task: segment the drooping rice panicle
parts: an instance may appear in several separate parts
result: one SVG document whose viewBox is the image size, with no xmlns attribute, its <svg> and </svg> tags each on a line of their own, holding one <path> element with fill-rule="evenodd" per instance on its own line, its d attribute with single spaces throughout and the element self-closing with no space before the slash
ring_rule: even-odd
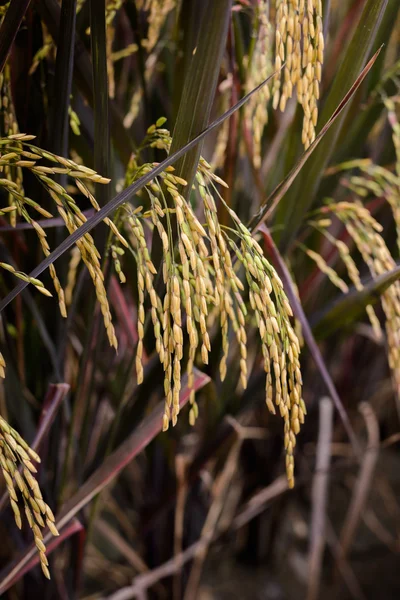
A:
<svg viewBox="0 0 400 600">
<path fill-rule="evenodd" d="M 35 278 L 30 277 L 26 274 L 22 272 L 16 270 L 12 265 L 2 262 L 0 262 L 0 268 L 1 268 L 10 272 L 18 278 L 31 284 L 35 286 L 38 291 L 40 291 L 43 295 L 51 297 L 52 295 L 47 289 L 41 281 Z"/>
<path fill-rule="evenodd" d="M 0 168 L 6 164 L 13 168 L 28 169 L 38 180 L 52 198 L 59 213 L 62 218 L 70 234 L 85 222 L 86 218 L 73 197 L 59 184 L 51 176 L 58 174 L 63 174 L 73 178 L 79 191 L 87 197 L 96 211 L 99 207 L 89 187 L 94 183 L 107 184 L 109 180 L 96 173 L 94 170 L 79 164 L 72 160 L 56 155 L 32 144 L 33 136 L 20 133 L 16 133 L 0 139 Z M 106 292 L 104 285 L 99 253 L 90 234 L 86 234 L 76 244 L 92 279 L 100 306 L 110 344 L 116 348 L 117 342 Z M 28 207 L 32 207 L 46 218 L 53 216 L 40 207 L 37 203 L 21 194 L 16 183 L 5 178 L 0 180 L 0 184 L 8 190 L 16 206 L 16 214 L 30 223 L 37 233 L 43 251 L 46 256 L 51 252 L 43 228 L 31 217 L 28 211 Z M 61 314 L 66 317 L 66 305 L 64 292 L 53 264 L 49 270 L 58 296 Z M 103 219 L 119 244 L 126 247 L 127 243 L 110 218 Z M 46 160 L 51 166 L 41 163 Z"/>
<path fill-rule="evenodd" d="M 229 346 L 229 327 L 233 330 L 239 349 L 240 380 L 243 388 L 247 386 L 247 326 L 251 316 L 255 317 L 260 337 L 266 375 L 266 400 L 268 408 L 274 413 L 277 406 L 284 421 L 284 431 L 287 473 L 290 486 L 294 484 L 294 449 L 297 435 L 304 420 L 305 406 L 301 396 L 300 345 L 290 321 L 292 313 L 281 282 L 275 271 L 265 258 L 261 248 L 233 211 L 226 207 L 232 219 L 233 228 L 224 228 L 219 223 L 214 195 L 218 194 L 216 184 L 227 186 L 212 170 L 209 164 L 201 157 L 195 180 L 195 185 L 202 203 L 204 225 L 179 191 L 187 183 L 175 174 L 172 166 L 145 187 L 149 202 L 148 209 L 133 212 L 128 208 L 119 215 L 126 223 L 126 231 L 136 259 L 138 274 L 138 346 L 136 360 L 137 379 L 140 383 L 143 378 L 142 356 L 145 321 L 145 293 L 149 294 L 152 307 L 152 321 L 156 343 L 156 349 L 164 369 L 165 409 L 163 419 L 163 429 L 177 422 L 183 365 L 183 337 L 185 332 L 189 340 L 189 352 L 186 364 L 190 401 L 189 422 L 194 423 L 198 413 L 193 390 L 193 367 L 198 358 L 206 365 L 211 348 L 210 329 L 219 320 L 222 336 L 221 379 L 226 375 Z M 161 296 L 155 289 L 154 280 L 157 271 L 151 260 L 144 228 L 146 221 L 153 234 L 160 237 L 162 249 L 162 268 L 164 288 Z M 156 125 L 150 127 L 142 147 L 152 146 L 169 151 L 171 138 L 162 118 Z M 134 156 L 130 162 L 128 183 L 152 169 L 152 165 L 138 165 L 138 157 Z M 249 293 L 250 307 L 246 302 Z"/>
<path fill-rule="evenodd" d="M 276 35 L 275 69 L 280 72 L 276 75 L 273 90 L 273 106 L 283 111 L 288 99 L 292 97 L 293 91 L 297 87 L 297 98 L 304 111 L 302 138 L 303 145 L 307 148 L 315 138 L 315 129 L 318 117 L 319 83 L 320 85 L 324 50 L 324 42 L 322 20 L 322 0 L 276 0 L 276 15 L 275 19 Z M 283 63 L 286 63 L 281 74 L 280 70 Z"/>
<path fill-rule="evenodd" d="M 355 243 L 365 263 L 374 277 L 381 275 L 395 268 L 395 262 L 381 234 L 383 228 L 372 216 L 369 211 L 358 203 L 342 202 L 331 204 L 328 208 L 343 222 L 348 232 Z M 398 409 L 400 413 L 400 291 L 400 284 L 397 280 L 382 294 L 381 298 L 383 310 L 385 314 L 389 365 L 391 369 L 398 399 Z"/>
<path fill-rule="evenodd" d="M 322 232 L 325 237 L 337 248 L 338 253 L 346 268 L 349 277 L 355 288 L 360 292 L 363 288 L 360 273 L 355 261 L 351 255 L 349 248 L 343 241 L 332 236 L 325 228 L 330 226 L 332 220 L 328 219 L 321 219 L 321 221 L 309 223 L 312 225 L 318 230 Z M 378 340 L 382 339 L 382 331 L 379 320 L 372 305 L 366 305 L 366 311 L 376 338 Z"/>
<path fill-rule="evenodd" d="M 305 248 L 305 253 L 313 260 L 321 272 L 325 274 L 333 284 L 340 289 L 343 293 L 347 293 L 349 290 L 348 286 L 345 281 L 341 278 L 333 268 L 329 266 L 323 257 L 318 253 L 310 249 Z"/>
<path fill-rule="evenodd" d="M 273 30 L 268 13 L 269 11 L 268 4 L 265 0 L 261 0 L 256 6 L 255 13 L 255 34 L 257 37 L 251 57 L 246 56 L 246 62 L 248 76 L 246 84 L 246 91 L 249 92 L 271 75 L 273 69 L 270 53 L 272 34 Z M 245 110 L 252 124 L 253 158 L 255 167 L 260 169 L 261 163 L 261 144 L 263 132 L 268 120 L 268 105 L 271 94 L 270 87 L 265 84 L 257 96 L 253 96 L 247 104 Z"/>
<path fill-rule="evenodd" d="M 149 13 L 147 18 L 148 26 L 147 39 L 142 40 L 142 44 L 149 54 L 151 52 L 159 40 L 161 29 L 169 13 L 175 8 L 177 3 L 176 0 L 144 0 L 143 9 Z"/>
<path fill-rule="evenodd" d="M 22 526 L 22 519 L 20 507 L 22 501 L 26 518 L 34 536 L 34 541 L 39 555 L 42 571 L 46 577 L 50 578 L 46 554 L 46 547 L 43 541 L 42 529 L 47 525 L 51 533 L 55 536 L 59 535 L 55 522 L 54 516 L 49 506 L 45 503 L 38 483 L 35 477 L 36 469 L 32 461 L 40 462 L 39 456 L 26 443 L 23 438 L 0 416 L 0 463 L 15 520 L 19 530 Z M 1 356 L 0 364 L 5 363 Z"/>
</svg>

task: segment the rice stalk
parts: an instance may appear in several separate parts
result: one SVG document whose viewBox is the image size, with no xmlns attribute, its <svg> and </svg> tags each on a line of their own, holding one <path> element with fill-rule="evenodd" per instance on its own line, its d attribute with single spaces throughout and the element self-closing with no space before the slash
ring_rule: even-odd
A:
<svg viewBox="0 0 400 600">
<path fill-rule="evenodd" d="M 305 247 L 305 251 L 309 258 L 313 260 L 321 272 L 325 274 L 331 282 L 334 285 L 338 288 L 344 293 L 347 293 L 349 290 L 347 283 L 341 278 L 333 268 L 329 266 L 323 257 L 318 253 Z"/>
</svg>

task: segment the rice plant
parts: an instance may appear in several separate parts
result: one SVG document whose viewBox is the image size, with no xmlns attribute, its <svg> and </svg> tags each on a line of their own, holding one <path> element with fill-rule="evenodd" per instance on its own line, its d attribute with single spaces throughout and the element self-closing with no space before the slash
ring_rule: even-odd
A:
<svg viewBox="0 0 400 600">
<path fill-rule="evenodd" d="M 274 593 L 256 581 L 253 563 L 262 564 L 285 597 L 345 597 L 377 597 L 365 571 L 353 560 L 352 547 L 363 548 L 365 528 L 395 552 L 396 481 L 386 465 L 375 471 L 378 460 L 399 460 L 400 326 L 400 243 L 399 6 L 388 1 L 256 0 L 44 0 L 40 3 L 11 1 L 0 8 L 0 350 L 0 455 L 4 492 L 0 504 L 5 540 L 0 579 L 0 593 L 8 597 L 163 598 L 218 598 L 227 582 L 215 566 L 219 559 L 242 598 Z M 307 569 L 301 574 L 290 557 L 297 555 Z M 398 584 L 395 575 L 383 593 L 389 596 Z M 278 564 L 287 564 L 290 586 Z M 329 546 L 334 560 L 324 558 L 325 544 Z M 364 563 L 374 562 L 366 549 Z"/>
</svg>

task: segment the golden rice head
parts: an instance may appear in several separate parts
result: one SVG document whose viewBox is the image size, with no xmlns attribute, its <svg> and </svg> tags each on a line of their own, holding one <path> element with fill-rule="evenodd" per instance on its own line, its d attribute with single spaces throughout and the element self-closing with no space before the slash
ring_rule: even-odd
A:
<svg viewBox="0 0 400 600">
<path fill-rule="evenodd" d="M 273 414 L 277 405 L 284 422 L 287 476 L 290 486 L 294 486 L 294 460 L 293 455 L 297 434 L 304 419 L 306 410 L 301 391 L 302 385 L 299 357 L 300 353 L 300 344 L 297 336 L 290 323 L 292 312 L 280 279 L 273 268 L 265 258 L 261 248 L 234 212 L 226 206 L 235 224 L 238 235 L 241 241 L 240 248 L 226 232 L 221 235 L 221 227 L 216 223 L 208 226 L 211 239 L 213 229 L 223 238 L 220 242 L 222 269 L 226 288 L 230 293 L 225 304 L 226 310 L 236 333 L 241 353 L 240 365 L 242 383 L 246 381 L 246 332 L 244 327 L 248 319 L 248 308 L 244 302 L 241 294 L 244 290 L 243 283 L 237 275 L 226 247 L 228 245 L 244 268 L 249 290 L 250 308 L 255 317 L 261 340 L 266 376 L 266 404 Z M 201 158 L 199 170 L 204 179 L 210 183 L 226 184 L 212 173 L 209 165 Z M 208 210 L 217 216 L 211 193 L 203 194 L 206 219 Z M 222 243 L 225 236 L 226 245 Z M 232 297 L 235 302 L 229 302 Z"/>
<path fill-rule="evenodd" d="M 156 349 L 165 372 L 164 387 L 166 399 L 163 429 L 167 428 L 171 420 L 175 426 L 179 412 L 179 400 L 181 385 L 181 364 L 183 356 L 184 319 L 189 340 L 189 355 L 187 369 L 189 390 L 194 387 L 193 367 L 198 347 L 202 361 L 207 363 L 210 343 L 207 327 L 208 311 L 208 304 L 212 297 L 213 288 L 207 263 L 208 259 L 208 249 L 203 240 L 206 236 L 206 232 L 189 206 L 179 192 L 178 187 L 187 183 L 173 174 L 173 168 L 170 168 L 145 188 L 150 201 L 151 209 L 146 213 L 151 219 L 154 233 L 158 233 L 161 240 L 163 252 L 163 263 L 162 268 L 164 283 L 166 287 L 164 297 L 160 299 L 154 288 L 154 278 L 156 270 L 150 258 L 142 223 L 144 217 L 139 211 L 129 216 L 128 220 L 132 234 L 130 238 L 137 259 L 139 296 L 138 323 L 139 339 L 137 361 L 138 382 L 142 380 L 143 375 L 141 363 L 142 341 L 144 330 L 144 291 L 149 294 L 152 307 L 151 316 L 156 342 Z M 176 218 L 179 238 L 178 244 L 179 260 L 176 260 L 171 234 L 171 220 L 172 212 Z M 191 409 L 189 419 L 193 423 L 198 412 L 194 397 L 194 393 L 190 393 Z M 153 165 L 143 165 L 140 169 L 141 174 L 151 169 Z M 152 136 L 153 132 L 151 127 L 148 135 Z M 172 202 L 175 208 L 169 207 Z"/>
<path fill-rule="evenodd" d="M 334 168 L 334 172 L 345 171 L 351 171 L 357 169 L 361 172 L 357 175 L 351 174 L 344 184 L 356 194 L 360 198 L 366 198 L 372 195 L 378 198 L 385 198 L 391 208 L 396 227 L 397 239 L 397 244 L 400 251 L 400 126 L 397 119 L 396 110 L 396 104 L 394 100 L 390 98 L 385 98 L 384 101 L 388 111 L 389 122 L 392 128 L 392 134 L 396 155 L 395 173 L 391 171 L 387 168 L 373 164 L 371 160 L 367 159 L 362 159 L 344 162 Z"/>
<path fill-rule="evenodd" d="M 270 52 L 272 33 L 272 27 L 268 15 L 268 4 L 265 0 L 261 0 L 257 5 L 256 10 L 258 19 L 258 31 L 257 40 L 252 55 L 251 63 L 248 68 L 248 78 L 246 84 L 246 90 L 249 92 L 265 80 L 272 72 L 272 64 Z M 261 145 L 262 137 L 264 129 L 268 122 L 268 105 L 271 94 L 269 85 L 264 85 L 257 94 L 250 99 L 245 108 L 247 114 L 252 124 L 253 132 L 252 140 L 253 142 L 253 158 L 255 167 L 260 169 L 262 152 Z"/>
<path fill-rule="evenodd" d="M 350 171 L 357 168 L 361 174 L 351 176 L 343 182 L 345 186 L 355 193 L 360 198 L 366 198 L 372 195 L 378 198 L 385 198 L 390 205 L 396 226 L 398 248 L 400 249 L 400 176 L 397 172 L 397 165 L 394 173 L 387 168 L 373 164 L 371 160 L 367 159 L 361 159 L 359 160 L 347 161 L 334 168 L 334 172 L 345 171 Z M 397 135 L 393 132 L 393 136 Z"/>
<path fill-rule="evenodd" d="M 5 378 L 5 372 L 6 364 L 3 356 L 1 352 L 0 353 L 0 376 L 1 378 Z"/>
<path fill-rule="evenodd" d="M 276 0 L 275 70 L 279 71 L 285 62 L 283 70 L 276 75 L 273 90 L 273 106 L 283 111 L 286 106 L 287 100 L 292 97 L 293 91 L 297 87 L 297 98 L 303 109 L 304 114 L 302 136 L 302 141 L 306 149 L 315 140 L 315 129 L 318 117 L 317 103 L 319 98 L 319 89 L 323 61 L 324 43 L 322 20 L 322 0 Z"/>
<path fill-rule="evenodd" d="M 395 268 L 396 264 L 381 234 L 383 228 L 372 216 L 367 209 L 357 203 L 341 202 L 328 206 L 344 224 L 348 232 L 355 243 L 364 261 L 367 265 L 373 277 L 381 275 Z M 386 318 L 385 324 L 388 344 L 388 360 L 396 390 L 399 413 L 400 411 L 400 308 L 400 283 L 396 281 L 382 294 L 381 298 L 383 310 Z"/>
<path fill-rule="evenodd" d="M 347 293 L 349 290 L 347 283 L 343 280 L 333 268 L 329 266 L 323 257 L 318 253 L 310 249 L 306 249 L 307 254 L 315 263 L 321 272 L 325 274 L 333 284 L 338 288 L 344 293 Z"/>
<path fill-rule="evenodd" d="M 296 334 L 290 323 L 292 312 L 279 277 L 264 256 L 261 248 L 244 225 L 237 221 L 241 237 L 240 249 L 231 239 L 230 245 L 244 267 L 249 289 L 250 308 L 255 316 L 261 341 L 266 377 L 266 402 L 270 411 L 275 414 L 277 406 L 284 421 L 284 442 L 286 453 L 286 467 L 289 486 L 294 487 L 294 450 L 296 443 L 296 437 L 304 420 L 306 410 L 302 395 L 302 383 L 299 358 L 300 354 L 300 345 Z M 231 215 L 235 220 L 237 219 L 232 210 Z"/>
<path fill-rule="evenodd" d="M 216 184 L 227 186 L 212 170 L 209 164 L 201 157 L 194 184 L 202 201 L 203 224 L 179 190 L 188 183 L 175 174 L 171 166 L 145 187 L 149 202 L 144 213 L 142 208 L 129 213 L 130 241 L 136 257 L 138 273 L 138 337 L 137 378 L 139 383 L 143 378 L 142 356 L 145 319 L 144 311 L 145 293 L 149 295 L 152 307 L 152 320 L 158 355 L 164 369 L 165 408 L 163 418 L 163 430 L 177 423 L 183 366 L 183 336 L 188 338 L 188 354 L 186 366 L 190 396 L 189 422 L 193 424 L 198 416 L 198 408 L 195 400 L 193 368 L 197 359 L 207 365 L 211 348 L 210 331 L 218 322 L 222 335 L 221 379 L 226 376 L 229 347 L 229 331 L 231 327 L 238 343 L 241 387 L 247 386 L 247 326 L 250 320 L 255 320 L 259 331 L 266 375 L 266 401 L 269 409 L 275 413 L 277 406 L 284 421 L 284 437 L 287 473 L 290 486 L 294 485 L 294 450 L 296 438 L 306 413 L 301 391 L 300 344 L 291 323 L 292 312 L 278 275 L 265 258 L 261 248 L 233 211 L 229 210 L 239 242 L 232 237 L 232 228 L 224 228 L 219 221 L 214 197 L 217 193 Z M 155 268 L 150 258 L 144 228 L 145 222 L 161 240 L 164 289 L 160 298 L 154 288 Z M 148 131 L 146 144 L 154 144 L 167 150 L 170 142 L 169 132 L 165 129 L 157 138 L 157 126 L 151 126 Z M 154 165 L 135 166 L 130 175 L 131 179 L 148 172 Z"/>
<path fill-rule="evenodd" d="M 177 3 L 176 0 L 145 0 L 143 7 L 145 11 L 148 11 L 147 22 L 148 20 L 148 27 L 147 38 L 142 40 L 142 45 L 149 54 L 153 50 L 159 40 L 162 26 L 170 12 L 175 8 Z"/>
<path fill-rule="evenodd" d="M 22 501 L 26 518 L 34 536 L 34 541 L 39 555 L 42 571 L 46 577 L 50 578 L 46 553 L 46 547 L 44 543 L 42 530 L 47 526 L 54 537 L 59 535 L 55 522 L 54 516 L 49 506 L 44 502 L 38 482 L 35 478 L 36 468 L 32 461 L 40 462 L 39 456 L 4 419 L 0 416 L 0 464 L 17 526 L 20 530 L 22 526 L 22 519 L 20 507 Z"/>
<path fill-rule="evenodd" d="M 57 209 L 69 232 L 72 233 L 85 222 L 86 218 L 80 209 L 75 200 L 63 187 L 51 177 L 57 174 L 63 174 L 74 178 L 78 190 L 86 196 L 96 211 L 100 208 L 89 187 L 96 183 L 105 184 L 109 183 L 109 179 L 103 177 L 94 170 L 79 164 L 70 159 L 65 158 L 44 150 L 32 144 L 33 136 L 20 133 L 16 133 L 0 139 L 0 147 L 6 151 L 13 149 L 0 157 L 0 166 L 6 162 L 15 167 L 28 168 L 39 180 L 55 203 Z M 110 344 L 117 349 L 117 342 L 106 292 L 103 281 L 104 278 L 100 263 L 100 255 L 95 245 L 91 235 L 87 234 L 76 243 L 93 282 Z M 32 207 L 46 218 L 53 216 L 33 201 L 19 193 L 14 182 L 10 182 L 6 179 L 0 179 L 0 183 L 9 189 L 17 208 L 18 213 L 33 226 L 39 238 L 43 252 L 47 256 L 50 252 L 45 233 L 42 227 L 30 217 L 26 207 Z M 65 295 L 56 273 L 54 265 L 49 270 L 58 296 L 61 314 L 66 317 L 66 308 Z M 127 247 L 127 243 L 115 225 L 108 217 L 104 221 L 117 241 L 119 245 Z M 52 166 L 42 165 L 41 159 L 49 161 Z"/>
<path fill-rule="evenodd" d="M 349 248 L 345 242 L 331 235 L 327 229 L 325 229 L 331 225 L 331 220 L 324 218 L 316 222 L 311 222 L 311 224 L 318 230 L 336 247 L 338 254 L 344 265 L 350 280 L 354 286 L 358 291 L 362 291 L 364 287 L 361 280 L 360 273 L 355 261 L 351 256 Z M 368 316 L 375 336 L 377 340 L 381 340 L 383 335 L 379 320 L 372 305 L 366 305 L 366 311 Z"/>
</svg>

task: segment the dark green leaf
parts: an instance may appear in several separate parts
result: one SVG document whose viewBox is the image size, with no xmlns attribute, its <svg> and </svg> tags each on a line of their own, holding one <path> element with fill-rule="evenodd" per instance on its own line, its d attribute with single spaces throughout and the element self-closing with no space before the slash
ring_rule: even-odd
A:
<svg viewBox="0 0 400 600">
<path fill-rule="evenodd" d="M 207 0 L 208 6 L 203 12 L 203 17 L 201 21 L 197 38 L 198 42 L 185 77 L 184 86 L 171 146 L 171 154 L 177 151 L 204 130 L 208 124 L 219 74 L 221 62 L 226 43 L 227 33 L 231 15 L 231 0 Z M 195 174 L 201 150 L 201 143 L 188 152 L 176 162 L 176 173 L 188 182 L 186 190 L 190 190 Z"/>
<path fill-rule="evenodd" d="M 105 177 L 110 177 L 110 166 L 109 164 L 110 156 L 109 118 L 108 111 L 108 86 L 107 67 L 106 36 L 105 0 L 90 0 L 90 22 L 93 76 L 93 101 L 95 130 L 94 135 L 94 168 Z M 96 198 L 100 206 L 104 206 L 107 202 L 109 198 L 109 191 L 107 186 L 96 184 Z"/>
<path fill-rule="evenodd" d="M 11 0 L 5 16 L 0 28 L 0 73 L 1 73 L 7 60 L 11 47 L 31 0 Z"/>
<path fill-rule="evenodd" d="M 57 44 L 57 48 L 56 63 L 54 81 L 54 92 L 52 98 L 53 103 L 52 112 L 52 125 L 51 130 L 52 150 L 57 154 L 63 156 L 68 156 L 69 120 L 68 111 L 70 104 L 74 55 L 76 11 L 76 0 L 63 0 L 61 8 L 61 21 L 62 25 L 59 29 Z M 60 180 L 61 186 L 66 184 Z"/>
</svg>

